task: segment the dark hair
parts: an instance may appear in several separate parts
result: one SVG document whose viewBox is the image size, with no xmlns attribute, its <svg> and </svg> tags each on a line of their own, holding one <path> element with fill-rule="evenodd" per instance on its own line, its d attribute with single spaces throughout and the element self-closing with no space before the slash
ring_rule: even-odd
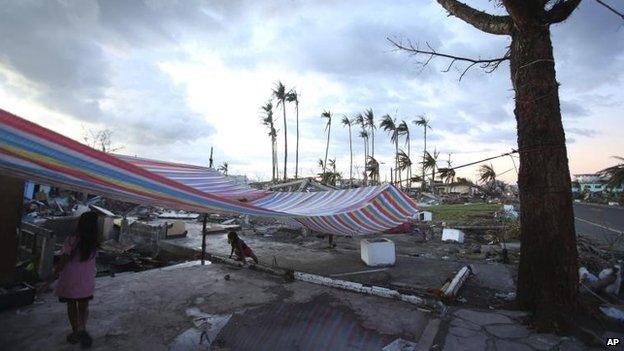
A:
<svg viewBox="0 0 624 351">
<path fill-rule="evenodd" d="M 236 239 L 238 239 L 237 233 L 234 231 L 230 231 L 228 234 L 228 241 L 231 245 Z"/>
<path fill-rule="evenodd" d="M 99 246 L 98 235 L 98 213 L 91 211 L 82 214 L 79 219 L 77 229 L 78 243 L 76 247 L 80 255 L 80 260 L 85 261 L 92 257 Z"/>
</svg>

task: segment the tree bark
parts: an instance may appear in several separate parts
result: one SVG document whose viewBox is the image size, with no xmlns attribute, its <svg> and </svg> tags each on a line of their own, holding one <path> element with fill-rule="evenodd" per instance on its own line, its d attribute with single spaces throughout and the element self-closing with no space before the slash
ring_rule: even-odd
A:
<svg viewBox="0 0 624 351">
<path fill-rule="evenodd" d="M 533 311 L 537 328 L 551 329 L 566 322 L 565 316 L 576 308 L 578 288 L 577 253 L 569 168 L 561 114 L 549 26 L 529 25 L 513 32 L 511 47 L 511 77 L 515 93 L 515 114 L 517 123 L 520 164 L 518 181 L 521 206 L 521 256 L 518 275 L 517 298 L 520 307 Z"/>
</svg>

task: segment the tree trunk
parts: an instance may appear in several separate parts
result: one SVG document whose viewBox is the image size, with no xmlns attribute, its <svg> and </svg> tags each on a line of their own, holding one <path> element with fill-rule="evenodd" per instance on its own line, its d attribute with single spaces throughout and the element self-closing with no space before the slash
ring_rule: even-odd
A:
<svg viewBox="0 0 624 351">
<path fill-rule="evenodd" d="M 371 154 L 374 159 L 375 157 L 375 145 L 374 130 L 374 126 L 371 126 L 371 137 L 372 135 L 371 144 L 372 149 Z"/>
<path fill-rule="evenodd" d="M 521 206 L 521 256 L 518 275 L 517 298 L 520 307 L 533 311 L 537 328 L 549 329 L 566 322 L 565 316 L 576 308 L 578 287 L 577 252 L 569 168 L 559 103 L 558 90 L 549 28 L 545 26 L 533 26 L 513 33 L 511 48 L 511 77 L 515 93 L 515 114 L 517 122 L 520 165 L 518 181 Z"/>
<path fill-rule="evenodd" d="M 323 168 L 323 173 L 325 173 L 326 169 L 328 153 L 329 143 L 330 139 L 331 127 L 331 118 L 329 121 L 327 139 L 325 156 Z"/>
<path fill-rule="evenodd" d="M 353 178 L 352 174 L 353 166 L 353 159 L 352 142 L 351 125 L 348 126 L 349 132 L 349 136 L 350 156 L 350 178 L 349 176 L 350 182 L 350 188 L 354 187 L 353 186 Z"/>
<path fill-rule="evenodd" d="M 298 120 L 299 114 L 299 103 L 297 99 L 295 107 L 296 107 L 296 162 L 295 175 L 295 179 L 299 178 L 298 177 L 298 161 L 299 141 L 299 118 Z"/>
<path fill-rule="evenodd" d="M 287 156 L 288 152 L 287 141 L 287 124 L 285 108 L 286 108 L 285 101 L 286 100 L 282 100 L 283 113 L 284 125 L 284 135 L 285 139 L 284 141 L 285 145 L 284 156 L 284 175 L 283 179 L 287 181 Z"/>
<path fill-rule="evenodd" d="M 398 176 L 400 171 L 399 170 L 399 164 L 398 145 L 398 135 L 395 135 L 396 139 L 395 137 L 395 181 L 398 181 L 399 177 Z"/>
<path fill-rule="evenodd" d="M 426 145 L 427 145 L 426 141 L 427 137 L 427 133 L 426 130 L 427 126 L 425 124 L 424 129 L 424 144 L 423 159 L 422 178 L 422 188 L 424 191 L 426 182 L 425 177 L 425 170 L 424 165 L 426 157 Z"/>
<path fill-rule="evenodd" d="M 411 142 L 408 133 L 408 140 L 407 138 L 408 148 L 408 158 L 410 163 L 408 168 L 407 175 L 408 179 L 407 182 L 407 186 L 410 190 L 411 188 L 412 169 L 411 152 Z"/>
<path fill-rule="evenodd" d="M 364 177 L 363 182 L 364 180 L 364 186 L 367 186 L 368 184 L 367 164 L 368 152 L 368 141 L 365 137 L 364 139 L 364 154 L 365 158 L 364 167 Z"/>
</svg>

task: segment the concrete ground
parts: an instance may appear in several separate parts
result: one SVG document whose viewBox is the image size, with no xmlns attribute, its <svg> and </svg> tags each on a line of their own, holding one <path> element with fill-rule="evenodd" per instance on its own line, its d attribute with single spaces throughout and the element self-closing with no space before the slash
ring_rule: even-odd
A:
<svg viewBox="0 0 624 351">
<path fill-rule="evenodd" d="M 585 346 L 575 339 L 533 333 L 521 323 L 525 315 L 519 312 L 452 308 L 446 311 L 423 312 L 413 305 L 390 299 L 359 294 L 302 282 L 283 282 L 280 278 L 255 271 L 214 264 L 203 266 L 191 263 L 136 273 L 130 273 L 96 279 L 96 293 L 91 305 L 88 329 L 94 339 L 93 350 L 175 350 L 381 350 L 390 344 L 400 341 L 412 346 L 385 349 L 410 351 L 423 350 L 501 350 L 587 350 Z M 58 303 L 52 293 L 47 292 L 33 305 L 0 313 L 0 350 L 78 350 L 80 346 L 66 344 L 65 337 L 69 330 L 64 304 Z"/>
<path fill-rule="evenodd" d="M 495 298 L 495 293 L 509 293 L 515 291 L 515 270 L 513 266 L 483 260 L 458 260 L 453 255 L 443 258 L 432 256 L 422 249 L 425 245 L 415 242 L 417 238 L 408 234 L 385 235 L 396 243 L 397 261 L 393 267 L 367 267 L 360 258 L 359 238 L 351 238 L 339 237 L 334 240 L 338 247 L 332 249 L 328 248 L 327 240 L 314 237 L 295 243 L 275 241 L 271 238 L 252 234 L 248 231 L 243 231 L 241 237 L 253 250 L 259 259 L 261 264 L 337 278 L 365 284 L 381 286 L 401 290 L 424 291 L 438 289 L 462 267 L 468 264 L 472 264 L 475 275 L 469 279 L 462 293 L 471 305 L 485 307 L 501 301 Z M 188 234 L 186 238 L 167 240 L 169 246 L 201 250 L 200 224 L 187 224 Z M 230 247 L 227 241 L 227 237 L 225 233 L 207 235 L 207 252 L 222 256 L 230 255 Z M 458 250 L 470 249 L 468 245 L 443 244 Z"/>
<path fill-rule="evenodd" d="M 302 282 L 285 283 L 273 276 L 258 272 L 221 265 L 212 264 L 205 266 L 172 267 L 96 279 L 96 294 L 91 306 L 88 328 L 94 339 L 93 350 L 207 350 L 207 341 L 199 345 L 201 332 L 205 331 L 215 350 L 379 350 L 399 337 L 414 342 L 418 341 L 429 320 L 427 313 L 421 312 L 413 305 L 389 299 L 362 295 Z M 0 350 L 78 350 L 79 346 L 66 344 L 65 337 L 70 330 L 66 317 L 65 305 L 57 302 L 52 293 L 46 293 L 38 303 L 19 309 L 0 313 Z"/>
</svg>

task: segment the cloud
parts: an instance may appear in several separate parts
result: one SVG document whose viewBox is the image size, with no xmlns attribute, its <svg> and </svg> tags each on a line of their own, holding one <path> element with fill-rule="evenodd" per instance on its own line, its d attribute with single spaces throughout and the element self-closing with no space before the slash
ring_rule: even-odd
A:
<svg viewBox="0 0 624 351">
<path fill-rule="evenodd" d="M 490 75 L 475 67 L 459 82 L 461 66 L 443 74 L 449 62 L 438 58 L 422 69 L 409 55 L 394 50 L 385 37 L 409 39 L 422 44 L 426 42 L 442 52 L 474 57 L 498 57 L 507 50 L 510 38 L 485 34 L 456 18 L 450 16 L 436 3 L 401 0 L 390 3 L 371 1 L 241 1 L 88 0 L 82 1 L 27 1 L 6 3 L 0 11 L 0 91 L 11 95 L 0 107 L 10 110 L 18 104 L 31 104 L 65 115 L 72 123 L 94 128 L 111 127 L 125 151 L 152 157 L 204 164 L 211 145 L 218 160 L 230 162 L 232 170 L 265 176 L 270 173 L 270 142 L 259 120 L 259 108 L 270 96 L 272 86 L 278 79 L 301 92 L 300 129 L 300 163 L 307 172 L 317 172 L 316 160 L 325 154 L 324 122 L 318 116 L 327 108 L 336 114 L 332 129 L 329 157 L 336 157 L 344 173 L 349 159 L 347 129 L 338 123 L 343 114 L 352 115 L 372 107 L 378 122 L 385 113 L 408 122 L 412 133 L 412 154 L 422 152 L 422 131 L 410 122 L 423 113 L 431 118 L 433 128 L 428 135 L 428 143 L 444 153 L 452 152 L 460 163 L 516 146 L 513 92 L 507 63 Z M 562 110 L 569 144 L 575 139 L 575 147 L 596 138 L 609 138 L 605 144 L 622 146 L 607 126 L 621 124 L 624 61 L 624 35 L 620 20 L 595 3 L 584 2 L 568 21 L 551 28 Z M 394 147 L 385 131 L 376 131 L 376 156 L 385 163 L 382 173 L 390 169 Z M 288 106 L 289 170 L 294 168 L 295 123 L 293 106 Z M 283 128 L 281 110 L 276 111 L 280 165 L 283 157 Z M 363 163 L 362 142 L 354 128 L 353 143 L 356 163 Z M 480 9 L 501 14 L 503 9 L 486 0 L 474 1 Z M 588 129 L 588 122 L 600 119 L 601 123 Z"/>
</svg>

